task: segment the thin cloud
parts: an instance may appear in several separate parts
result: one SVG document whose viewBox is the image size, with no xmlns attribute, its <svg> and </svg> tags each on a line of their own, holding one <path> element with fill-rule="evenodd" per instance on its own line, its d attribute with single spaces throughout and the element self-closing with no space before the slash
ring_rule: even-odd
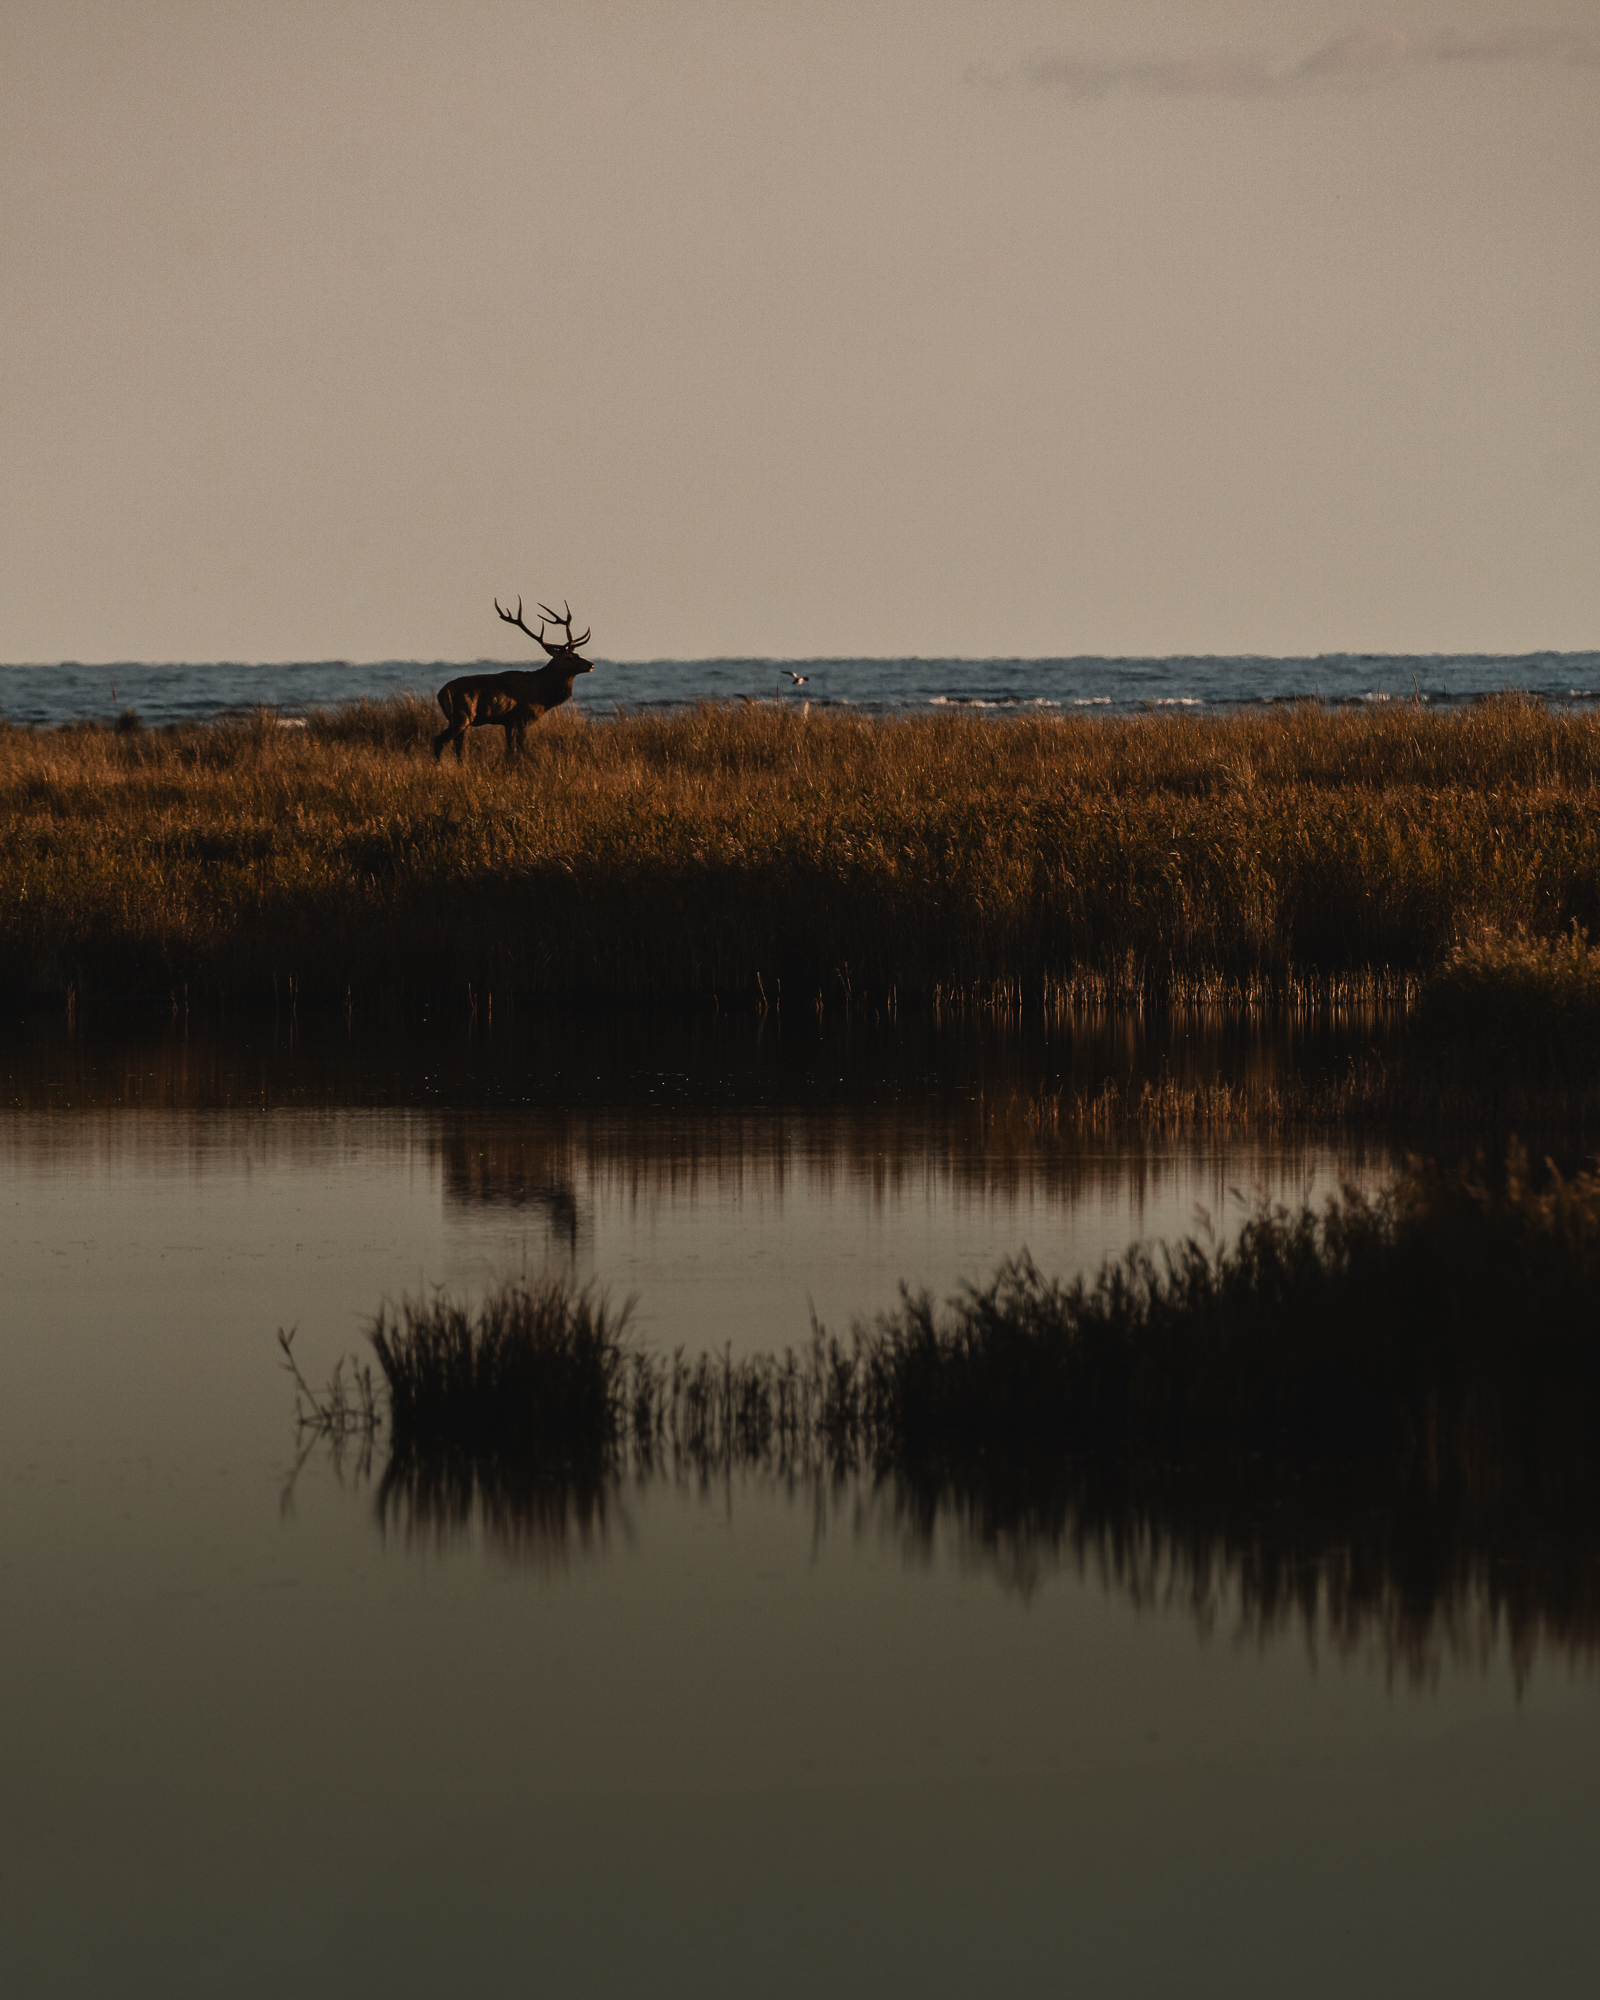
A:
<svg viewBox="0 0 1600 2000">
<path fill-rule="evenodd" d="M 1514 28 L 1470 36 L 1448 30 L 1425 35 L 1390 28 L 1368 28 L 1333 39 L 1287 65 L 1242 52 L 1219 50 L 1178 57 L 1109 58 L 1068 51 L 1039 54 L 1001 76 L 974 77 L 975 81 L 1024 86 L 1081 101 L 1114 95 L 1259 97 L 1376 83 L 1408 73 L 1451 66 L 1533 63 L 1571 68 L 1600 66 L 1600 39 L 1556 30 Z"/>
</svg>

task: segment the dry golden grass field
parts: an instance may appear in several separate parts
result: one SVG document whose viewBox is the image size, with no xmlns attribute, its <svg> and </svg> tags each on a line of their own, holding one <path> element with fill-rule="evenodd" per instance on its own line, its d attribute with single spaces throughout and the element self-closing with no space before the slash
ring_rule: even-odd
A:
<svg viewBox="0 0 1600 2000">
<path fill-rule="evenodd" d="M 138 996 L 341 1003 L 350 995 L 466 1007 L 479 1000 L 668 1002 L 698 996 L 749 1005 L 923 1007 L 952 1004 L 1286 1000 L 1345 992 L 1404 994 L 1452 961 L 1458 995 L 1520 952 L 1523 983 L 1555 964 L 1548 941 L 1600 926 L 1600 720 L 1508 696 L 1446 716 L 1400 704 L 1373 715 L 1303 706 L 1223 718 L 878 720 L 762 704 L 590 721 L 571 708 L 539 724 L 520 763 L 507 763 L 497 730 L 472 737 L 465 766 L 435 764 L 427 747 L 440 718 L 422 701 L 356 706 L 286 728 L 274 718 L 161 731 L 0 727 L 0 993 L 114 1005 Z M 1568 945 L 1566 989 L 1590 991 L 1588 951 Z"/>
</svg>

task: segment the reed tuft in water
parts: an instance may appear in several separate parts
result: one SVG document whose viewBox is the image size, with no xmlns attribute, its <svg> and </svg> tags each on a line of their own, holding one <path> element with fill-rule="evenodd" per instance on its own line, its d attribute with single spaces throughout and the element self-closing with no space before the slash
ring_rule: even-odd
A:
<svg viewBox="0 0 1600 2000">
<path fill-rule="evenodd" d="M 616 1312 L 590 1291 L 572 1291 L 556 1278 L 510 1284 L 483 1301 L 475 1315 L 443 1296 L 381 1310 L 370 1333 L 388 1396 L 391 1445 L 402 1454 L 442 1450 L 465 1455 L 506 1455 L 535 1466 L 558 1467 L 602 1460 L 621 1442 L 628 1306 Z"/>
</svg>

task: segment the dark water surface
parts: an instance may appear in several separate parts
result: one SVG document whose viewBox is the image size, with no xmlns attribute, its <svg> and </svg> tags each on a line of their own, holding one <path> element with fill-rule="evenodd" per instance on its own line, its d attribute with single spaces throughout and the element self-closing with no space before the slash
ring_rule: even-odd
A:
<svg viewBox="0 0 1600 2000">
<path fill-rule="evenodd" d="M 955 705 L 983 712 L 1127 712 L 1166 707 L 1211 710 L 1317 697 L 1334 704 L 1369 704 L 1417 696 L 1430 705 L 1453 706 L 1513 688 L 1559 704 L 1600 701 L 1600 652 L 1507 655 L 1178 656 L 1161 658 L 717 660 L 614 662 L 598 658 L 595 676 L 579 680 L 574 699 L 593 712 L 670 709 L 698 701 L 772 697 L 854 705 L 870 713 L 925 713 Z M 466 662 L 115 663 L 0 666 L 0 718 L 45 725 L 110 718 L 131 706 L 148 725 L 215 719 L 265 705 L 290 718 L 352 700 L 415 692 L 429 699 L 443 682 L 457 673 L 529 663 L 516 659 Z"/>
<path fill-rule="evenodd" d="M 1047 1270 L 1089 1269 L 1133 1240 L 1238 1223 L 1236 1191 L 1291 1199 L 1386 1175 L 1394 1156 L 1378 1141 L 1065 1135 L 1037 1113 L 1065 1084 L 1150 1075 L 1238 1078 L 1341 1063 L 1368 1029 L 1270 1035 L 1246 1028 L 782 1033 L 776 1024 L 607 1020 L 408 1041 L 278 1025 L 96 1040 L 13 1026 L 0 1048 L 0 1991 L 10 1994 L 1089 1992 L 1587 1991 L 1600 1951 L 1600 1703 L 1580 1550 L 1512 1638 L 1492 1563 L 1428 1595 L 1415 1549 L 1349 1612 L 1359 1517 L 1335 1515 L 1288 1596 L 1263 1596 L 1258 1552 L 1274 1547 L 1272 1508 L 1221 1533 L 1111 1513 L 1001 1530 L 950 1510 L 924 1519 L 891 1489 L 753 1473 L 620 1481 L 598 1503 L 519 1521 L 378 1506 L 380 1465 L 297 1449 L 273 1335 L 293 1323 L 306 1372 L 320 1379 L 384 1296 L 556 1266 L 638 1295 L 641 1337 L 669 1346 L 770 1349 L 893 1303 L 901 1277 L 942 1292 L 1026 1243 Z"/>
</svg>

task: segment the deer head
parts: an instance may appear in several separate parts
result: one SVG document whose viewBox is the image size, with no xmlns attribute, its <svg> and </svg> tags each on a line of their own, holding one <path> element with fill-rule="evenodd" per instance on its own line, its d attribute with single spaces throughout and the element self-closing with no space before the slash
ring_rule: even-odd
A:
<svg viewBox="0 0 1600 2000">
<path fill-rule="evenodd" d="M 519 595 L 516 613 L 511 612 L 501 607 L 495 598 L 495 609 L 502 620 L 516 626 L 543 648 L 553 663 L 558 662 L 576 672 L 593 671 L 593 663 L 581 658 L 577 650 L 591 639 L 591 627 L 575 637 L 572 628 L 574 623 L 569 604 L 564 599 L 564 614 L 559 616 L 540 603 L 541 625 L 537 634 L 524 623 L 522 599 Z M 546 622 L 564 627 L 566 635 L 565 640 L 555 645 L 544 637 Z"/>
</svg>

